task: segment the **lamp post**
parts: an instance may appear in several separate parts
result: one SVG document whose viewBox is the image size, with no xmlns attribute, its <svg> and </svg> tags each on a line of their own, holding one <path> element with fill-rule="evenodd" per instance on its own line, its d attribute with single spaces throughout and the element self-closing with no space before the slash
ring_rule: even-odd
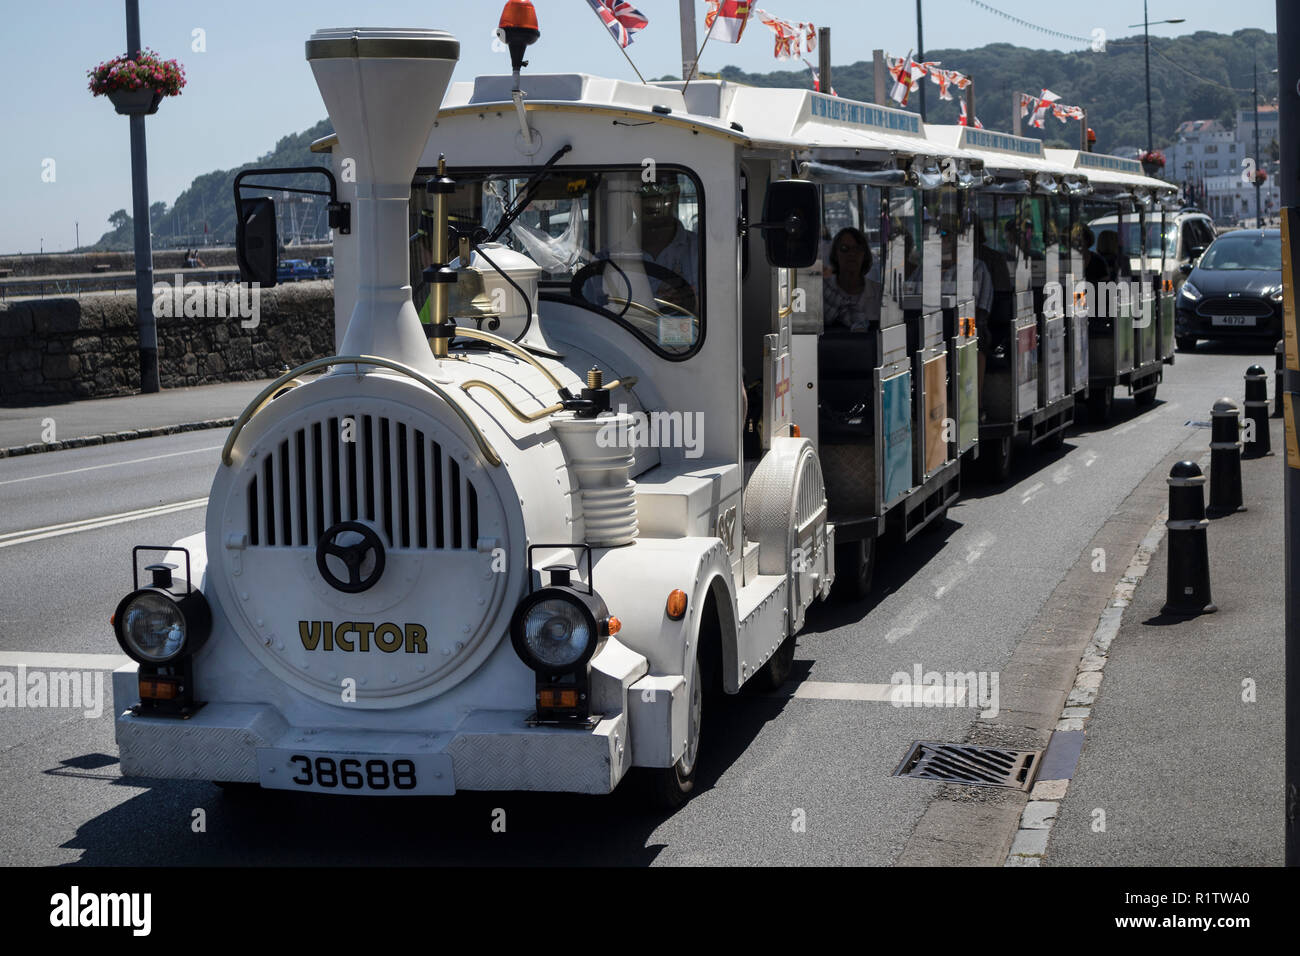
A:
<svg viewBox="0 0 1300 956">
<path fill-rule="evenodd" d="M 1143 0 L 1144 20 L 1141 25 L 1144 30 L 1145 74 L 1148 138 L 1148 153 L 1154 150 L 1151 96 L 1149 36 L 1149 26 L 1153 23 L 1148 19 L 1147 6 L 1147 0 Z M 1185 17 L 1154 21 L 1155 25 L 1166 24 L 1175 24 L 1185 22 Z M 1136 28 L 1140 24 L 1132 24 L 1129 28 Z"/>
</svg>

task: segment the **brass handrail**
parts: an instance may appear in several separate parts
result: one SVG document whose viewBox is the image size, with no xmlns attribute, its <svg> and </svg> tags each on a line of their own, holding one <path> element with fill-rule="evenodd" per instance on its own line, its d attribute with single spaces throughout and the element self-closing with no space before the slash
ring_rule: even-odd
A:
<svg viewBox="0 0 1300 956">
<path fill-rule="evenodd" d="M 229 466 L 233 463 L 232 451 L 238 436 L 250 420 L 287 384 L 301 375 L 326 367 L 351 364 L 357 365 L 364 364 L 396 371 L 416 381 L 438 395 L 449 406 L 470 432 L 484 456 L 492 466 L 500 466 L 501 459 L 478 427 L 459 404 L 442 388 L 417 370 L 398 362 L 381 357 L 359 355 L 355 356 L 332 356 L 313 360 L 280 376 L 258 394 L 237 419 L 225 441 L 221 457 L 224 465 Z"/>
<path fill-rule="evenodd" d="M 508 339 L 486 332 L 457 325 L 454 330 L 456 336 L 463 336 L 488 342 L 499 346 L 528 363 L 542 373 L 558 391 L 563 389 L 561 382 L 543 365 L 525 349 Z"/>
<path fill-rule="evenodd" d="M 547 416 L 563 409 L 563 404 L 558 402 L 533 413 L 525 413 L 515 405 L 495 386 L 487 382 L 475 379 L 464 382 L 460 385 L 461 389 L 468 394 L 471 388 L 483 388 L 498 399 L 515 418 L 525 423 L 533 423 Z"/>
</svg>

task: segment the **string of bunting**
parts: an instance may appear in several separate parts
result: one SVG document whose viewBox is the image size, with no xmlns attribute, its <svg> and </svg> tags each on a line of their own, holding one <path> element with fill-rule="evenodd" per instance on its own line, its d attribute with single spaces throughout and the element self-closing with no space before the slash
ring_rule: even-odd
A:
<svg viewBox="0 0 1300 956">
<path fill-rule="evenodd" d="M 1046 117 L 1049 112 L 1063 124 L 1070 120 L 1084 120 L 1085 114 L 1083 108 L 1059 103 L 1060 96 L 1047 89 L 1043 89 L 1039 97 L 1024 93 L 1020 93 L 1020 114 L 1022 118 L 1032 113 L 1029 125 L 1039 129 L 1043 129 Z"/>
<path fill-rule="evenodd" d="M 1091 39 L 1043 27 L 1007 13 L 980 0 L 970 0 L 974 5 L 986 11 L 990 12 L 1018 25 L 1054 37 L 1071 40 L 1086 44 L 1091 44 Z"/>
<path fill-rule="evenodd" d="M 913 59 L 910 52 L 903 58 L 894 58 L 886 55 L 886 61 L 890 74 L 894 81 L 889 96 L 896 102 L 906 107 L 910 93 L 915 92 L 921 80 L 928 75 L 933 83 L 939 86 L 939 98 L 953 101 L 952 88 L 963 91 L 970 85 L 971 81 L 969 77 L 955 70 L 942 70 L 940 61 L 929 61 L 919 62 Z"/>
</svg>

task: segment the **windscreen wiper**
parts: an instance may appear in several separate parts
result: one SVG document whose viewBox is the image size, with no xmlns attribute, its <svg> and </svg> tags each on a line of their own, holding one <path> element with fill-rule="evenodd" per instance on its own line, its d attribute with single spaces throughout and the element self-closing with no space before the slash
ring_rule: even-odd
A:
<svg viewBox="0 0 1300 956">
<path fill-rule="evenodd" d="M 486 242 L 496 242 L 503 233 L 509 228 L 531 201 L 542 180 L 562 157 L 572 150 L 572 146 L 567 144 L 558 149 L 555 153 L 527 182 L 515 202 L 504 214 L 488 237 Z"/>
</svg>

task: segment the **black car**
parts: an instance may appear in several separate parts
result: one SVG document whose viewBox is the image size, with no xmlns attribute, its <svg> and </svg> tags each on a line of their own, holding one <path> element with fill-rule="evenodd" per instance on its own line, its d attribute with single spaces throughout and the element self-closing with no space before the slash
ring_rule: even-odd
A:
<svg viewBox="0 0 1300 956">
<path fill-rule="evenodd" d="M 1281 235 L 1278 229 L 1231 231 L 1218 237 L 1192 266 L 1182 267 L 1189 273 L 1177 297 L 1175 327 L 1177 347 L 1183 351 L 1193 350 L 1199 338 L 1232 339 L 1253 338 L 1273 343 L 1282 337 L 1283 303 Z"/>
</svg>

